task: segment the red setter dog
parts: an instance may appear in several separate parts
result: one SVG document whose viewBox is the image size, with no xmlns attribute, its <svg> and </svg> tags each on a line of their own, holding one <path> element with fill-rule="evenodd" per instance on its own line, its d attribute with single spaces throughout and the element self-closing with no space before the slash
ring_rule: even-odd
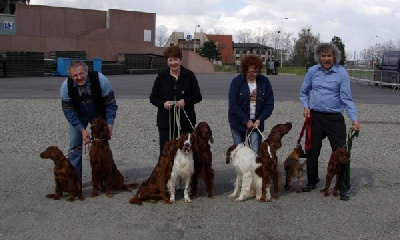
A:
<svg viewBox="0 0 400 240">
<path fill-rule="evenodd" d="M 76 196 L 80 200 L 84 200 L 82 193 L 82 185 L 77 172 L 70 162 L 63 154 L 61 150 L 56 146 L 50 146 L 44 151 L 40 155 L 41 158 L 46 159 L 50 159 L 54 161 L 55 190 L 55 194 L 47 194 L 45 198 L 51 198 L 55 200 L 59 200 L 62 196 L 64 191 L 69 193 L 68 201 L 73 202 Z"/>
<path fill-rule="evenodd" d="M 90 159 L 90 163 L 92 171 L 92 179 L 93 191 L 90 197 L 94 197 L 98 196 L 98 190 L 104 190 L 105 187 L 106 197 L 112 197 L 112 190 L 124 190 L 131 191 L 132 189 L 137 187 L 138 183 L 126 184 L 124 182 L 124 178 L 116 166 L 113 157 L 112 152 L 109 145 L 110 133 L 105 119 L 99 117 L 92 120 L 91 127 L 91 132 L 92 142 L 89 153 Z"/>
<path fill-rule="evenodd" d="M 298 179 L 298 186 L 296 192 L 298 193 L 302 192 L 302 180 L 304 172 L 304 165 L 306 164 L 306 160 L 302 163 L 300 163 L 300 158 L 304 158 L 307 156 L 306 155 L 303 150 L 301 145 L 298 145 L 289 155 L 286 159 L 284 163 L 284 169 L 286 173 L 286 182 L 285 187 L 284 185 L 285 190 L 289 190 L 292 188 L 293 180 L 296 176 Z"/>
<path fill-rule="evenodd" d="M 194 130 L 193 134 L 195 138 L 193 149 L 194 161 L 194 173 L 192 177 L 191 184 L 191 197 L 198 197 L 198 180 L 201 179 L 204 181 L 206 193 L 209 198 L 213 197 L 214 187 L 214 178 L 215 172 L 212 166 L 212 155 L 211 148 L 209 143 L 215 143 L 212 135 L 212 131 L 208 123 L 204 122 L 200 122 Z"/>
<path fill-rule="evenodd" d="M 336 175 L 336 182 L 333 189 L 333 196 L 338 196 L 337 191 L 340 173 L 341 171 L 341 165 L 343 164 L 347 164 L 348 162 L 348 152 L 346 148 L 339 148 L 332 152 L 328 165 L 327 173 L 326 178 L 326 183 L 325 188 L 321 189 L 320 192 L 324 192 L 324 196 L 329 196 L 329 190 L 333 176 Z"/>
<path fill-rule="evenodd" d="M 273 185 L 273 189 L 272 193 L 273 198 L 278 199 L 279 197 L 279 190 L 281 185 L 280 174 L 278 166 L 278 159 L 276 153 L 278 149 L 283 145 L 281 141 L 284 135 L 285 135 L 291 130 L 292 126 L 292 122 L 287 122 L 284 124 L 278 124 L 273 127 L 271 131 L 266 140 L 263 141 L 260 145 L 258 154 L 261 159 L 262 163 L 262 195 L 260 201 L 269 201 L 269 199 L 266 199 L 266 186 L 270 185 L 270 181 L 272 178 Z"/>
<path fill-rule="evenodd" d="M 169 140 L 164 146 L 162 155 L 161 155 L 157 164 L 154 168 L 150 176 L 146 181 L 142 183 L 136 193 L 135 197 L 132 198 L 128 201 L 132 204 L 142 204 L 143 201 L 153 202 L 162 199 L 165 204 L 171 204 L 169 197 L 167 194 L 166 184 L 170 178 L 172 169 L 174 162 L 174 158 L 178 148 L 177 145 L 177 140 Z"/>
</svg>

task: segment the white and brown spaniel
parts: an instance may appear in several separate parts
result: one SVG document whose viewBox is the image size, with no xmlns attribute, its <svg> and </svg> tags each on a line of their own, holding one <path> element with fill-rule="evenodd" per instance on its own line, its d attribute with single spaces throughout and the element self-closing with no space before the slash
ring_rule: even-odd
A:
<svg viewBox="0 0 400 240">
<path fill-rule="evenodd" d="M 236 177 L 235 187 L 233 193 L 228 196 L 231 198 L 236 198 L 235 201 L 242 201 L 249 198 L 255 198 L 260 201 L 261 197 L 262 189 L 262 180 L 261 176 L 262 166 L 261 160 L 254 151 L 247 146 L 243 144 L 235 144 L 230 147 L 227 151 L 226 158 L 226 163 L 229 164 L 231 160 L 235 167 L 237 176 Z M 268 201 L 271 198 L 270 193 L 270 186 L 268 184 L 266 187 L 267 197 Z"/>
<path fill-rule="evenodd" d="M 192 134 L 188 133 L 184 133 L 179 137 L 177 145 L 178 149 L 175 155 L 174 160 L 174 164 L 172 169 L 171 176 L 167 184 L 168 190 L 170 194 L 170 201 L 171 203 L 175 202 L 175 195 L 176 185 L 180 179 L 184 185 L 184 196 L 185 202 L 191 202 L 190 195 L 189 197 L 190 191 L 190 184 L 192 175 L 194 172 L 194 163 L 193 156 L 192 147 L 194 140 Z"/>
</svg>

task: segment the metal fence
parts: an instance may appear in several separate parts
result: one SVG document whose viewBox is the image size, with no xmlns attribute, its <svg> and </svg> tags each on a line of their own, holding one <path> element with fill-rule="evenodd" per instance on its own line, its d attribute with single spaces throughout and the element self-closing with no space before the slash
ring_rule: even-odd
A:
<svg viewBox="0 0 400 240">
<path fill-rule="evenodd" d="M 351 79 L 364 82 L 369 85 L 370 84 L 372 84 L 381 87 L 392 87 L 393 90 L 400 90 L 400 73 L 396 71 L 377 70 L 366 68 L 347 68 L 348 73 Z"/>
</svg>

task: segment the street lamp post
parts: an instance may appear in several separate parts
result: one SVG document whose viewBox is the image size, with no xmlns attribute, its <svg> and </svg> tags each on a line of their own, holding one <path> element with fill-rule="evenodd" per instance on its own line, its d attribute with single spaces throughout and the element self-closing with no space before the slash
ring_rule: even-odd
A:
<svg viewBox="0 0 400 240">
<path fill-rule="evenodd" d="M 195 25 L 195 29 L 193 37 L 194 41 L 194 44 L 193 49 L 194 47 L 194 51 L 195 53 L 196 44 L 195 46 L 196 42 L 195 35 L 196 31 L 196 27 L 200 27 L 200 25 Z"/>
<path fill-rule="evenodd" d="M 282 53 L 283 49 L 282 48 L 283 48 L 282 44 L 283 30 L 283 21 L 284 19 L 288 19 L 286 16 L 286 18 L 282 18 L 282 23 L 281 34 L 281 61 L 280 64 L 282 69 L 283 59 L 283 51 Z"/>
<path fill-rule="evenodd" d="M 369 62 L 371 57 L 370 50 L 370 43 L 371 39 L 376 38 L 379 36 L 377 35 L 372 37 L 371 37 L 368 42 L 368 60 Z M 368 67 L 370 67 L 371 63 L 370 65 L 370 61 L 368 64 Z"/>
</svg>

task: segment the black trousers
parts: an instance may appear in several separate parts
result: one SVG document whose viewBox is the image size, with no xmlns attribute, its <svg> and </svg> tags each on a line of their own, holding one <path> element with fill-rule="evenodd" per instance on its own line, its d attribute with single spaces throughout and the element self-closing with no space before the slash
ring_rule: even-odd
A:
<svg viewBox="0 0 400 240">
<path fill-rule="evenodd" d="M 162 154 L 165 143 L 167 142 L 172 139 L 176 139 L 179 137 L 177 128 L 175 126 L 175 132 L 171 130 L 171 139 L 170 138 L 170 130 L 167 128 L 158 128 L 159 134 L 159 143 L 160 147 L 159 151 L 159 156 L 163 155 Z M 181 127 L 180 134 L 187 133 L 193 133 L 193 128 L 190 126 L 186 126 L 182 125 Z"/>
<path fill-rule="evenodd" d="M 337 148 L 344 147 L 346 143 L 346 127 L 343 115 L 340 113 L 324 113 L 318 112 L 311 110 L 311 115 L 312 119 L 311 126 L 311 148 L 306 152 L 307 156 L 307 172 L 308 184 L 316 184 L 320 181 L 318 176 L 318 160 L 320 153 L 322 145 L 322 140 L 326 137 L 328 137 L 332 151 L 336 150 Z"/>
</svg>

